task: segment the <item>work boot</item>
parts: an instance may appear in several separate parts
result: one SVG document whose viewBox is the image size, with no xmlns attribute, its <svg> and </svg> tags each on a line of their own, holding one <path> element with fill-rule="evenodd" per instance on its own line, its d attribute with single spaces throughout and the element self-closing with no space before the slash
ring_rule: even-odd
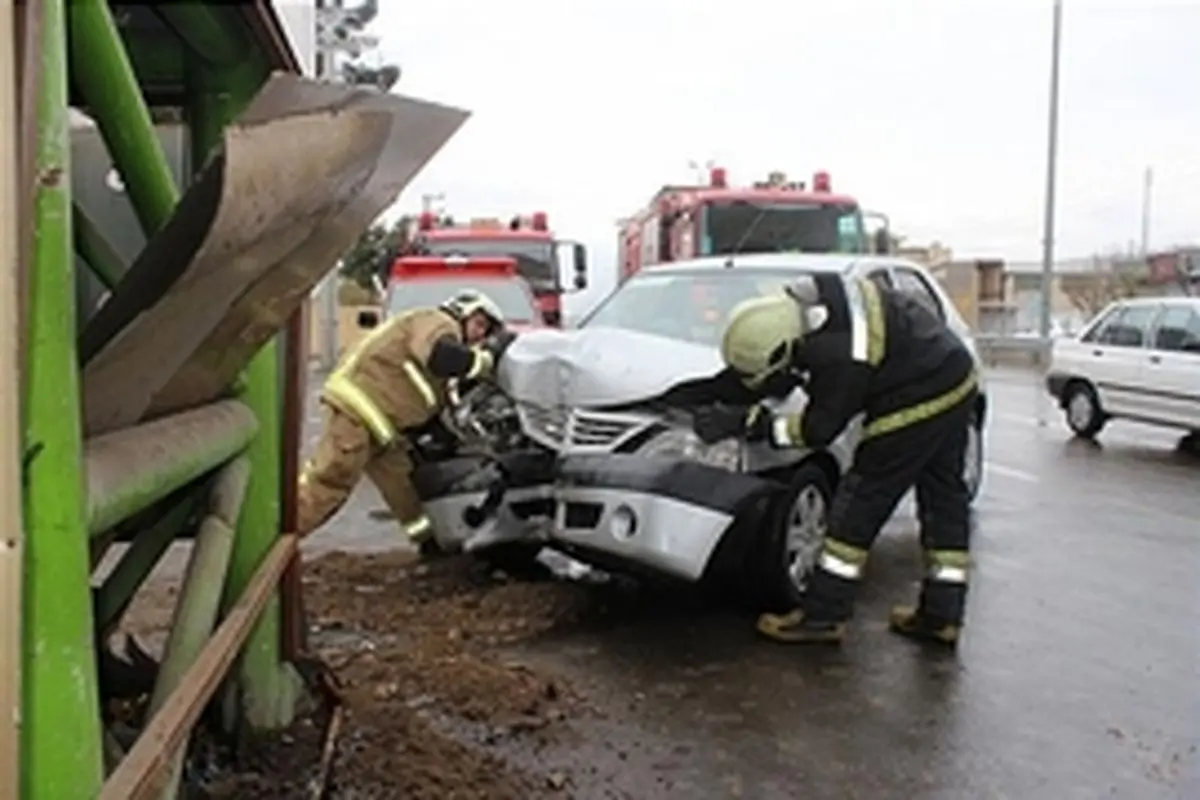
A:
<svg viewBox="0 0 1200 800">
<path fill-rule="evenodd" d="M 808 619 L 802 609 L 796 609 L 781 615 L 765 613 L 759 617 L 756 627 L 759 633 L 777 642 L 795 644 L 821 643 L 826 644 L 841 644 L 845 630 L 845 623 L 824 620 Z"/>
<path fill-rule="evenodd" d="M 913 606 L 897 606 L 892 609 L 889 628 L 894 632 L 912 639 L 953 647 L 957 645 L 962 625 L 935 619 L 925 615 Z"/>
<path fill-rule="evenodd" d="M 418 546 L 419 557 L 424 560 L 433 560 L 446 558 L 449 554 L 439 545 L 434 537 L 430 536 L 419 541 Z"/>
</svg>

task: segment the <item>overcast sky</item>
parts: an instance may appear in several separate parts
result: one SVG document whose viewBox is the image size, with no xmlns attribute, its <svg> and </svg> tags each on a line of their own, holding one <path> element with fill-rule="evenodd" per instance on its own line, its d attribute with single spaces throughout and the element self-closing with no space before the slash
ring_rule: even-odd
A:
<svg viewBox="0 0 1200 800">
<path fill-rule="evenodd" d="M 397 92 L 469 109 L 473 116 L 401 197 L 401 209 L 417 210 L 422 193 L 445 193 L 448 212 L 466 218 L 546 209 L 558 234 L 587 243 L 596 286 L 572 305 L 588 305 L 612 282 L 617 218 L 640 208 L 663 183 L 689 179 L 688 162 L 712 159 L 727 167 L 734 182 L 749 182 L 776 168 L 805 181 L 818 168 L 830 171 L 835 189 L 855 195 L 867 209 L 885 211 L 899 232 L 920 243 L 937 238 L 962 256 L 997 255 L 1013 259 L 1039 259 L 1044 192 L 1051 28 L 1051 0 L 742 0 L 732 4 L 691 0 L 440 0 L 432 2 L 385 1 L 371 31 L 382 37 L 380 56 L 404 68 Z M 1200 239 L 1200 1 L 1066 0 L 1062 62 L 1057 248 L 1060 256 L 1079 256 L 1140 240 L 1143 170 L 1153 166 L 1151 247 Z"/>
</svg>

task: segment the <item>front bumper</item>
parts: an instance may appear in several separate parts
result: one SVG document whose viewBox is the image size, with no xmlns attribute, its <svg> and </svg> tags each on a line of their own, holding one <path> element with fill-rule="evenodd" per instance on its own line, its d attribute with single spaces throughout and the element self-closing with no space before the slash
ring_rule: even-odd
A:
<svg viewBox="0 0 1200 800">
<path fill-rule="evenodd" d="M 496 515 L 476 529 L 467 523 L 467 509 L 480 504 L 499 472 L 477 459 L 455 459 L 418 469 L 417 485 L 443 548 L 462 549 L 482 541 L 541 541 L 606 569 L 665 575 L 690 582 L 701 579 L 729 530 L 765 505 L 759 502 L 780 488 L 773 481 L 681 459 L 645 457 L 636 455 L 601 454 L 565 456 L 553 462 L 529 460 L 508 470 L 514 477 Z"/>
</svg>

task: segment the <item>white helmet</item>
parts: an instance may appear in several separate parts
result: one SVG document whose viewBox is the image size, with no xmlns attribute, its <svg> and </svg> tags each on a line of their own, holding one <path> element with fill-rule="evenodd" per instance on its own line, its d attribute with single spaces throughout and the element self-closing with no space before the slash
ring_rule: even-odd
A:
<svg viewBox="0 0 1200 800">
<path fill-rule="evenodd" d="M 462 322 L 475 313 L 483 313 L 489 320 L 494 328 L 502 328 L 505 324 L 503 313 L 499 306 L 487 295 L 477 290 L 469 289 L 455 294 L 442 303 L 441 308 L 457 319 Z"/>
</svg>

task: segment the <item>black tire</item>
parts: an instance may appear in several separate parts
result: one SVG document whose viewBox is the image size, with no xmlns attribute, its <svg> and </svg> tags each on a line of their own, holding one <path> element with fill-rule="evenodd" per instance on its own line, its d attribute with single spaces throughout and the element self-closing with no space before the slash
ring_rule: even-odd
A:
<svg viewBox="0 0 1200 800">
<path fill-rule="evenodd" d="M 762 611 L 784 611 L 795 607 L 802 597 L 803 585 L 819 551 L 833 494 L 833 485 L 826 470 L 812 460 L 799 466 L 790 477 L 787 490 L 771 509 L 768 528 L 751 552 L 746 565 L 745 585 L 751 589 L 755 605 Z M 822 516 L 818 521 L 809 520 L 810 529 L 801 535 L 805 556 L 800 560 L 806 567 L 802 578 L 793 577 L 794 551 L 801 542 L 789 535 L 800 522 L 795 515 L 815 512 Z"/>
<path fill-rule="evenodd" d="M 511 577 L 522 580 L 541 580 L 553 577 L 551 571 L 536 558 L 544 547 L 540 544 L 534 544 L 523 542 L 512 542 L 489 547 L 476 553 L 475 557 L 487 564 L 491 568 L 502 571 Z"/>
<path fill-rule="evenodd" d="M 970 501 L 974 502 L 981 492 L 984 472 L 984 451 L 983 424 L 978 411 L 974 411 L 971 416 L 969 432 L 970 440 L 965 454 L 964 475 Z"/>
<path fill-rule="evenodd" d="M 1098 396 L 1091 385 L 1082 381 L 1077 381 L 1068 384 L 1063 393 L 1061 404 L 1064 412 L 1067 425 L 1077 437 L 1090 440 L 1095 438 L 1107 423 L 1107 418 L 1100 404 Z"/>
</svg>

